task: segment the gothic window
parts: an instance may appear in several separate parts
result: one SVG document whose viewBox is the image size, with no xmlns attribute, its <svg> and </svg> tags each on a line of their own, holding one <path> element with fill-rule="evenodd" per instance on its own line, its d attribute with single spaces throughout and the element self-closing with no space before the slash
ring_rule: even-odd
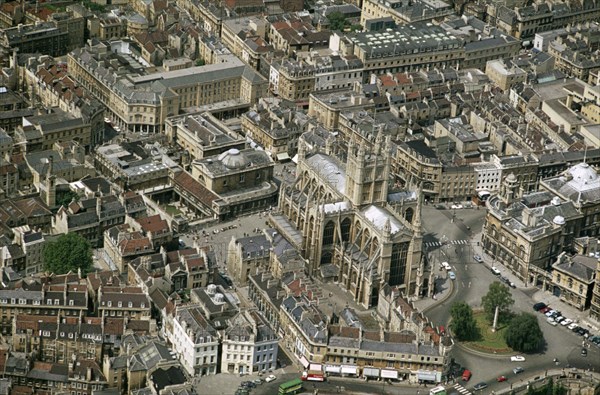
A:
<svg viewBox="0 0 600 395">
<path fill-rule="evenodd" d="M 351 221 L 348 217 L 342 221 L 341 226 L 341 236 L 343 241 L 349 241 L 350 239 L 350 235 Z"/>
<path fill-rule="evenodd" d="M 323 232 L 323 244 L 324 246 L 333 244 L 334 238 L 335 224 L 331 221 L 329 221 L 326 225 Z"/>
<path fill-rule="evenodd" d="M 405 274 L 407 261 L 408 245 L 410 243 L 398 243 L 393 245 L 392 250 L 390 265 L 390 273 L 389 284 L 391 286 L 404 284 L 405 278 Z"/>
<path fill-rule="evenodd" d="M 412 223 L 413 218 L 414 214 L 414 210 L 411 208 L 407 208 L 405 211 L 405 213 L 404 217 L 407 222 Z"/>
</svg>

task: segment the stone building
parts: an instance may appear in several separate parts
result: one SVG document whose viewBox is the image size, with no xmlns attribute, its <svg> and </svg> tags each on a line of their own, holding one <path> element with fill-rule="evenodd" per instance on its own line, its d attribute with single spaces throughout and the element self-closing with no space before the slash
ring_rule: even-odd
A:
<svg viewBox="0 0 600 395">
<path fill-rule="evenodd" d="M 308 152 L 304 134 L 299 143 L 297 177 L 292 184 L 284 186 L 280 194 L 279 209 L 282 215 L 271 215 L 272 225 L 287 238 L 298 245 L 302 254 L 310 263 L 306 269 L 309 274 L 336 281 L 353 295 L 355 301 L 365 306 L 377 305 L 379 288 L 385 284 L 401 286 L 409 296 L 419 296 L 422 285 L 423 265 L 421 253 L 422 241 L 420 213 L 420 205 L 403 213 L 395 212 L 388 201 L 391 155 L 391 140 L 378 135 L 373 149 L 365 149 L 364 144 L 356 145 L 350 140 L 346 150 L 334 145 L 333 137 L 328 137 L 324 151 L 317 147 Z"/>
<path fill-rule="evenodd" d="M 486 203 L 488 210 L 483 230 L 482 242 L 484 250 L 498 262 L 503 264 L 516 275 L 528 283 L 548 288 L 552 280 L 549 271 L 561 252 L 574 249 L 575 239 L 585 236 L 597 236 L 600 232 L 599 194 L 600 186 L 598 172 L 586 163 L 581 163 L 571 167 L 560 176 L 540 181 L 542 191 L 527 193 L 526 182 L 519 182 L 513 174 L 509 174 L 504 180 L 499 194 L 491 197 Z"/>
<path fill-rule="evenodd" d="M 587 309 L 590 305 L 593 289 L 595 285 L 600 279 L 596 279 L 596 269 L 598 265 L 599 259 L 594 256 L 577 255 L 571 256 L 564 252 L 559 255 L 556 263 L 552 266 L 553 293 L 566 303 L 571 305 L 580 310 Z"/>
</svg>

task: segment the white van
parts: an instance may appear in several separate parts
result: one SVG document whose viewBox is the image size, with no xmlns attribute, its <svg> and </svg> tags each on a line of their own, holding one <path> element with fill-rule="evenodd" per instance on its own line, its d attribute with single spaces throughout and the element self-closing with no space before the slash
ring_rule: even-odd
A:
<svg viewBox="0 0 600 395">
<path fill-rule="evenodd" d="M 552 318 L 550 317 L 546 319 L 548 320 L 547 321 L 550 325 L 557 326 L 558 323 Z"/>
<path fill-rule="evenodd" d="M 441 263 L 442 268 L 448 271 L 452 270 L 452 268 L 448 262 L 445 261 Z"/>
</svg>

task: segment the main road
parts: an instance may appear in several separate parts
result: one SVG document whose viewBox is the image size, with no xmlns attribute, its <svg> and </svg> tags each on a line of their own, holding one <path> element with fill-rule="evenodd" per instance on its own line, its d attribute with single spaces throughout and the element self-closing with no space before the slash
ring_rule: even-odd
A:
<svg viewBox="0 0 600 395">
<path fill-rule="evenodd" d="M 537 290 L 519 283 L 516 289 L 510 289 L 515 303 L 512 309 L 517 312 L 522 311 L 535 314 L 538 320 L 546 341 L 545 349 L 539 354 L 526 355 L 526 362 L 511 362 L 508 356 L 497 356 L 474 353 L 461 347 L 455 347 L 452 354 L 456 361 L 474 372 L 470 383 L 487 382 L 489 386 L 485 391 L 496 391 L 521 381 L 521 377 L 528 376 L 535 373 L 543 376 L 547 370 L 568 366 L 600 371 L 600 349 L 592 344 L 586 357 L 581 355 L 582 338 L 561 325 L 554 327 L 547 323 L 543 314 L 535 313 L 532 308 L 533 303 L 531 297 Z M 450 318 L 450 307 L 456 301 L 464 301 L 475 308 L 481 305 L 481 298 L 487 291 L 490 283 L 498 279 L 490 270 L 491 262 L 476 263 L 473 258 L 475 248 L 480 232 L 484 220 L 485 210 L 468 209 L 458 210 L 441 210 L 428 206 L 423 210 L 425 233 L 425 244 L 443 240 L 446 245 L 435 250 L 428 249 L 428 253 L 434 261 L 447 260 L 453 268 L 456 274 L 454 292 L 447 300 L 427 311 L 426 315 L 437 325 L 447 325 Z M 525 369 L 525 373 L 517 376 L 511 370 L 518 365 Z M 471 244 L 452 244 L 451 240 L 467 240 L 471 239 Z M 501 375 L 507 376 L 508 382 L 496 383 L 496 378 Z M 559 360 L 558 366 L 554 362 L 554 357 Z"/>
</svg>

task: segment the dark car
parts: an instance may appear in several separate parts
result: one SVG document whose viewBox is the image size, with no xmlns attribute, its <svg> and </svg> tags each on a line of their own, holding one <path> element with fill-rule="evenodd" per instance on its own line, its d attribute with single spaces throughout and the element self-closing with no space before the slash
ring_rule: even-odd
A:
<svg viewBox="0 0 600 395">
<path fill-rule="evenodd" d="M 575 326 L 572 330 L 573 332 L 577 333 L 580 328 L 579 326 Z"/>
<path fill-rule="evenodd" d="M 487 388 L 487 383 L 483 382 L 479 382 L 481 383 L 477 383 L 474 387 L 474 390 L 478 391 Z"/>
<path fill-rule="evenodd" d="M 541 302 L 540 302 L 533 305 L 533 309 L 536 311 L 539 311 L 548 306 L 545 303 Z"/>
</svg>

